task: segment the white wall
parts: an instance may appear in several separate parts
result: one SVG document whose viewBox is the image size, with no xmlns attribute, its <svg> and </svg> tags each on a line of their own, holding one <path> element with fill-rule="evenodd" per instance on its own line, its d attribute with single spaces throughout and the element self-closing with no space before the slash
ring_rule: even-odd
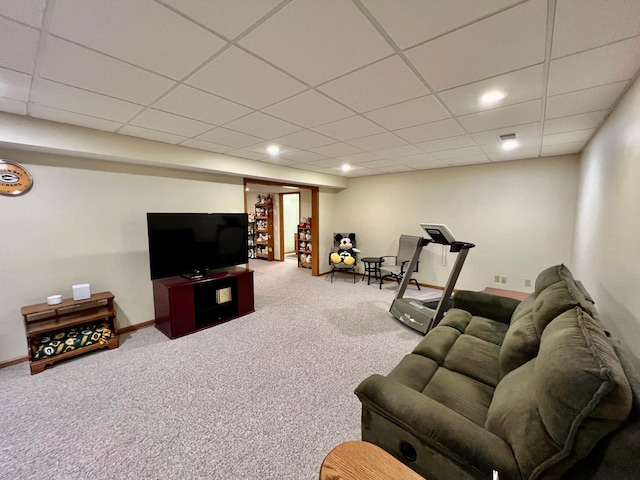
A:
<svg viewBox="0 0 640 480">
<path fill-rule="evenodd" d="M 523 291 L 532 291 L 523 285 L 526 278 L 534 280 L 539 272 L 550 265 L 563 262 L 569 264 L 570 259 L 577 191 L 579 162 L 577 156 L 571 155 L 404 173 L 351 179 L 348 188 L 336 195 L 336 231 L 356 232 L 361 256 L 396 255 L 400 233 L 425 236 L 419 222 L 446 223 L 458 239 L 478 245 L 470 251 L 456 288 L 480 290 L 487 286 Z M 423 250 L 418 278 L 421 283 L 444 286 L 457 254 L 445 253 L 446 266 L 442 266 L 442 245 L 429 245 Z M 507 277 L 508 284 L 493 284 L 494 273 Z"/>
<path fill-rule="evenodd" d="M 108 290 L 115 294 L 119 325 L 123 327 L 148 321 L 154 318 L 152 286 L 149 276 L 146 212 L 240 212 L 244 211 L 242 179 L 163 169 L 113 164 L 85 159 L 73 159 L 51 155 L 3 150 L 0 157 L 17 161 L 27 168 L 34 178 L 34 187 L 26 195 L 16 198 L 0 197 L 2 225 L 0 229 L 0 262 L 2 266 L 0 314 L 0 362 L 26 356 L 27 349 L 20 306 L 44 302 L 47 296 L 59 293 L 71 297 L 71 285 L 88 282 L 93 293 Z M 87 168 L 73 168 L 77 163 Z"/>
<path fill-rule="evenodd" d="M 583 152 L 581 160 L 580 187 L 576 220 L 576 233 L 573 254 L 573 262 L 577 268 L 576 276 L 581 279 L 594 298 L 603 322 L 625 339 L 640 358 L 640 297 L 637 292 L 640 281 L 640 223 L 638 214 L 640 203 L 640 81 L 637 80 Z"/>
</svg>

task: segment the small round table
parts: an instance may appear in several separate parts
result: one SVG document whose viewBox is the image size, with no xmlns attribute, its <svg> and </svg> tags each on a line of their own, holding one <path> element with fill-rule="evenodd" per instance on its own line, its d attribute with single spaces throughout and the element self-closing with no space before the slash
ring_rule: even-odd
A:
<svg viewBox="0 0 640 480">
<path fill-rule="evenodd" d="M 377 280 L 380 272 L 380 267 L 384 260 L 380 257 L 365 257 L 361 260 L 364 265 L 364 275 L 362 279 L 363 281 L 366 275 L 368 285 L 370 284 L 371 274 L 374 274 L 374 279 Z"/>
<path fill-rule="evenodd" d="M 424 480 L 424 478 L 378 446 L 362 441 L 349 441 L 341 444 L 334 448 L 325 458 L 321 466 L 319 480 Z"/>
</svg>

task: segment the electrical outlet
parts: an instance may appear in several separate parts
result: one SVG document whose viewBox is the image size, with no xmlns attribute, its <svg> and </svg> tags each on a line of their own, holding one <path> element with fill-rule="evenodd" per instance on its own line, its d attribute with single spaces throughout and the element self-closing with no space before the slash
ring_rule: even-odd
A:
<svg viewBox="0 0 640 480">
<path fill-rule="evenodd" d="M 507 277 L 505 276 L 501 276 L 500 281 L 500 283 L 505 284 L 507 283 Z"/>
<path fill-rule="evenodd" d="M 531 287 L 531 279 L 524 279 L 524 286 L 527 287 Z"/>
<path fill-rule="evenodd" d="M 494 275 L 494 283 L 500 283 L 500 275 Z"/>
</svg>

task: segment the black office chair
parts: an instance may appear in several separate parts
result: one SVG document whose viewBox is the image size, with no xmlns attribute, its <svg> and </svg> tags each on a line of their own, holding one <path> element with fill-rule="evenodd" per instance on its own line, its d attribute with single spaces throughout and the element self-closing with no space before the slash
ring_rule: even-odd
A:
<svg viewBox="0 0 640 480">
<path fill-rule="evenodd" d="M 334 233 L 334 248 L 332 252 L 329 256 L 329 264 L 332 268 L 331 273 L 331 282 L 333 282 L 334 274 L 337 272 L 349 272 L 353 273 L 354 283 L 356 282 L 357 256 L 359 252 L 356 247 L 356 237 L 355 233 Z"/>
<path fill-rule="evenodd" d="M 396 256 L 384 256 L 379 258 L 383 259 L 392 258 L 395 262 L 394 264 L 383 262 L 380 267 L 380 290 L 382 287 L 383 279 L 388 277 L 396 280 L 399 285 L 406 273 L 405 268 L 407 268 L 421 239 L 419 236 L 406 235 L 402 234 L 399 240 L 399 249 Z M 411 278 L 409 282 L 414 282 L 420 291 L 420 287 L 416 279 Z M 418 272 L 419 262 L 418 260 L 414 272 Z"/>
</svg>

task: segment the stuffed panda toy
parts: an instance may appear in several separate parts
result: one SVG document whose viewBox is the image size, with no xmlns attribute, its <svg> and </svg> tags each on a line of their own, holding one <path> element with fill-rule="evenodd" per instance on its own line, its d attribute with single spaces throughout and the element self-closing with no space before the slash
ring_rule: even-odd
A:
<svg viewBox="0 0 640 480">
<path fill-rule="evenodd" d="M 348 266 L 351 266 L 355 264 L 355 254 L 361 252 L 352 246 L 355 239 L 355 233 L 350 233 L 346 238 L 341 234 L 336 234 L 335 240 L 339 245 L 339 249 L 337 252 L 333 252 L 330 256 L 331 263 L 336 265 L 342 263 Z"/>
</svg>

